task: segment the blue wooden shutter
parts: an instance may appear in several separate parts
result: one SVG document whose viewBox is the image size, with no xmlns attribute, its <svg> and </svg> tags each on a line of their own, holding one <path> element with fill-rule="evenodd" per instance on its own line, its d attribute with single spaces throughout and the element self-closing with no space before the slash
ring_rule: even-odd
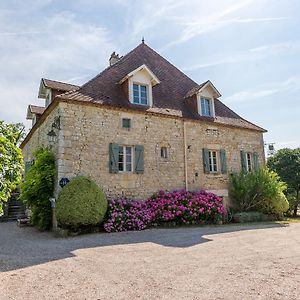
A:
<svg viewBox="0 0 300 300">
<path fill-rule="evenodd" d="M 221 168 L 221 172 L 222 174 L 226 174 L 227 172 L 227 166 L 226 155 L 226 151 L 223 149 L 221 149 L 220 152 L 220 156 Z"/>
<path fill-rule="evenodd" d="M 110 173 L 117 173 L 119 172 L 118 163 L 119 150 L 119 146 L 118 144 L 110 143 L 109 146 L 109 169 Z"/>
<path fill-rule="evenodd" d="M 241 161 L 241 169 L 243 172 L 247 172 L 246 157 L 246 153 L 242 150 L 240 151 Z"/>
<path fill-rule="evenodd" d="M 259 168 L 258 153 L 254 152 L 253 155 L 253 162 L 254 170 L 256 170 L 256 172 Z"/>
<path fill-rule="evenodd" d="M 209 164 L 209 150 L 207 149 L 203 149 L 203 159 L 204 173 L 210 173 Z"/>
<path fill-rule="evenodd" d="M 143 145 L 136 145 L 135 148 L 135 172 L 139 174 L 140 174 L 144 173 L 144 149 Z"/>
</svg>

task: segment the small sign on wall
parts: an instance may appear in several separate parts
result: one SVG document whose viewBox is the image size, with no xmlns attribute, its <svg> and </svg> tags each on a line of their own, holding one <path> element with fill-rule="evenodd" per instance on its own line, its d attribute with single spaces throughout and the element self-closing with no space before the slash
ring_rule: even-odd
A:
<svg viewBox="0 0 300 300">
<path fill-rule="evenodd" d="M 68 178 L 64 177 L 62 177 L 59 182 L 60 187 L 62 188 L 70 182 L 70 180 Z"/>
</svg>

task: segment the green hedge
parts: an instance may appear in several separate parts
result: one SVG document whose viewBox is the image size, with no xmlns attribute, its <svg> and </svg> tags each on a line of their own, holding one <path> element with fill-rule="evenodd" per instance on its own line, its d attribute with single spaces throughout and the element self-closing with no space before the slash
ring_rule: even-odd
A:
<svg viewBox="0 0 300 300">
<path fill-rule="evenodd" d="M 25 181 L 21 185 L 21 193 L 20 197 L 23 202 L 30 207 L 32 213 L 31 218 L 31 222 L 39 228 L 39 229 L 44 230 L 50 229 L 52 224 L 52 216 L 51 205 L 49 200 L 53 195 L 54 188 L 55 168 L 55 161 L 54 154 L 47 148 L 40 148 L 34 152 L 34 159 L 26 175 Z"/>
<path fill-rule="evenodd" d="M 108 204 L 104 192 L 91 180 L 83 176 L 78 176 L 72 180 L 62 189 L 57 200 L 56 214 L 58 223 L 58 225 L 64 228 L 78 228 L 84 226 L 90 226 L 97 225 L 101 223 L 106 213 Z"/>
</svg>

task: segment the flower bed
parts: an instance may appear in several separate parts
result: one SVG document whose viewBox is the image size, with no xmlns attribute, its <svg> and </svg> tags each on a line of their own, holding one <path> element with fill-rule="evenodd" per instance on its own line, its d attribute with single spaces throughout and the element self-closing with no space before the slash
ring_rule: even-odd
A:
<svg viewBox="0 0 300 300">
<path fill-rule="evenodd" d="M 222 203 L 222 199 L 215 194 L 204 191 L 190 192 L 184 190 L 171 192 L 161 191 L 154 195 L 146 201 L 137 200 L 119 199 L 109 201 L 108 216 L 103 228 L 108 232 L 132 230 L 142 230 L 150 226 L 155 223 L 158 224 L 169 222 L 180 224 L 215 223 L 223 218 L 227 213 L 225 208 Z"/>
<path fill-rule="evenodd" d="M 151 222 L 153 218 L 152 211 L 147 207 L 147 203 L 145 201 L 135 200 L 130 200 L 123 198 L 109 201 L 108 213 L 108 217 L 104 225 L 105 231 L 110 232 L 117 232 L 131 230 L 142 230 L 146 228 Z"/>
<path fill-rule="evenodd" d="M 183 190 L 181 191 L 167 192 L 161 191 L 154 195 L 147 201 L 148 207 L 150 207 L 153 214 L 153 221 L 158 223 L 171 221 L 180 224 L 192 224 L 205 222 L 206 223 L 215 223 L 226 215 L 226 210 L 222 203 L 222 198 L 212 193 L 204 191 L 190 192 Z"/>
</svg>

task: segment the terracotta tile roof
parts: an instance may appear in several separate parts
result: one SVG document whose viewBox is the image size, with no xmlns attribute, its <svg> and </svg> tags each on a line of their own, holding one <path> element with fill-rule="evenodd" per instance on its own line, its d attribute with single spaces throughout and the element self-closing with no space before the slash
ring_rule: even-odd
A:
<svg viewBox="0 0 300 300">
<path fill-rule="evenodd" d="M 42 79 L 45 87 L 65 92 L 75 90 L 79 88 L 79 86 L 63 82 L 51 80 L 43 78 Z"/>
<path fill-rule="evenodd" d="M 199 116 L 196 110 L 185 97 L 192 94 L 208 82 L 199 85 L 170 63 L 147 45 L 142 43 L 114 64 L 109 67 L 75 91 L 70 91 L 56 97 L 67 100 L 75 100 L 102 104 L 131 109 L 135 109 L 192 119 L 206 120 L 216 123 L 223 124 L 261 131 L 265 130 L 243 119 L 231 110 L 218 99 L 215 102 L 215 111 L 216 119 Z M 118 84 L 123 77 L 144 64 L 159 78 L 160 83 L 153 87 L 153 107 L 138 106 L 129 102 L 122 85 Z"/>
<path fill-rule="evenodd" d="M 28 107 L 30 112 L 33 114 L 40 114 L 40 115 L 44 113 L 42 112 L 44 112 L 46 108 L 44 107 L 32 105 L 28 105 L 30 106 Z"/>
</svg>

